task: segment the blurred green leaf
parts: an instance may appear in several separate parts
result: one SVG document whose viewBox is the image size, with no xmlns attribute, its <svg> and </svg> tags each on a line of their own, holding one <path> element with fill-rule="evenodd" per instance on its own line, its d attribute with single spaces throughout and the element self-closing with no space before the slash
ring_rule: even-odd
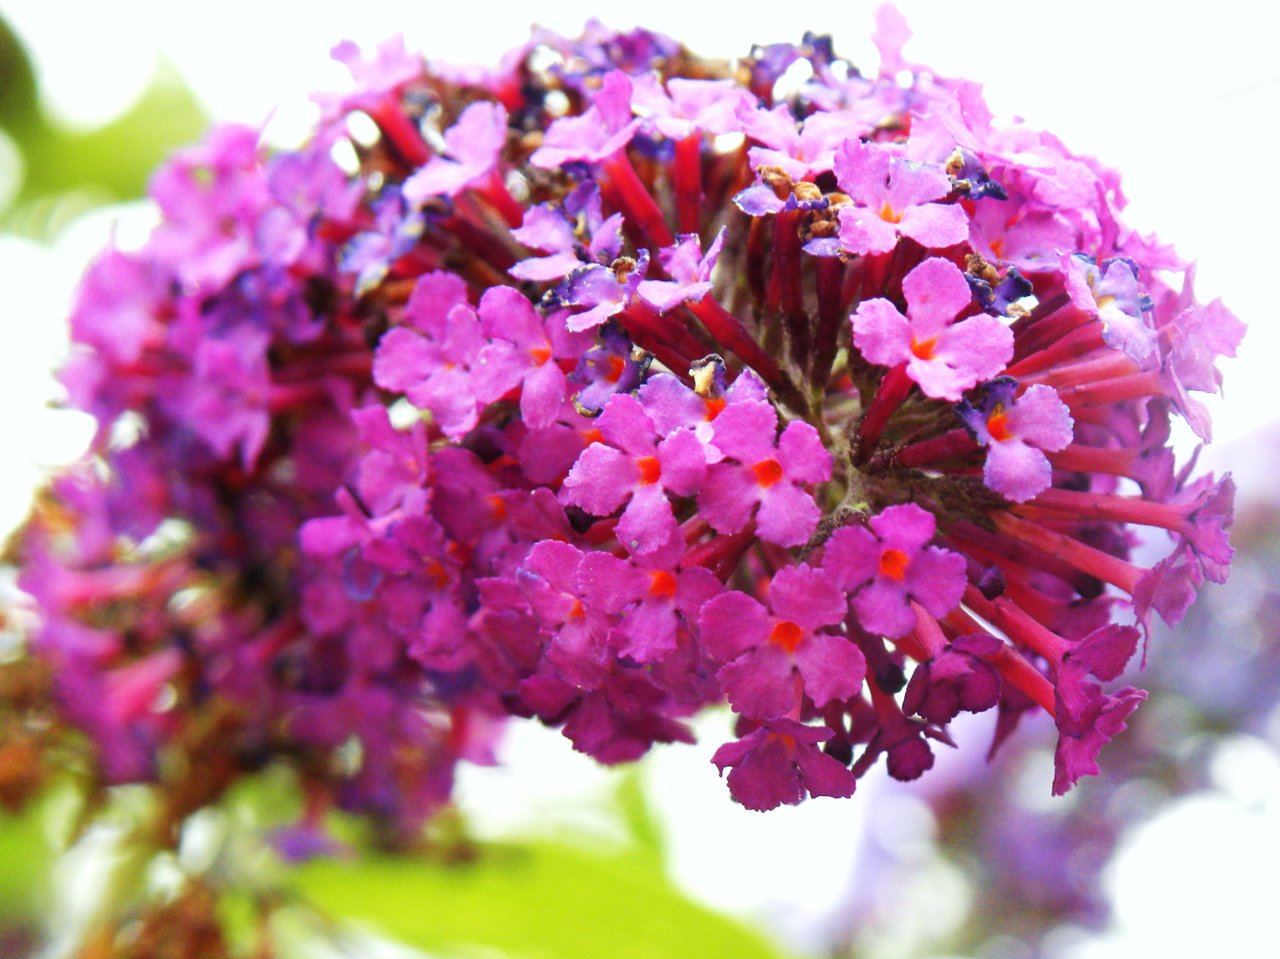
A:
<svg viewBox="0 0 1280 959">
<path fill-rule="evenodd" d="M 19 129 L 33 120 L 37 113 L 35 75 L 29 57 L 20 41 L 1 16 L 0 19 L 0 126 Z"/>
<path fill-rule="evenodd" d="M 53 854 L 44 825 L 47 806 L 45 802 L 33 802 L 19 815 L 0 813 L 0 890 L 0 918 L 8 920 L 38 915 L 46 900 L 49 892 L 48 876 Z"/>
<path fill-rule="evenodd" d="M 514 845 L 485 845 L 473 861 L 442 863 L 407 857 L 372 857 L 356 862 L 316 860 L 293 871 L 294 885 L 315 905 L 336 917 L 367 922 L 408 945 L 443 955 L 464 955 L 485 947 L 511 956 L 550 959 L 694 959 L 723 956 L 739 959 L 778 959 L 782 954 L 757 932 L 689 900 L 672 886 L 660 863 L 648 850 L 591 851 L 549 841 Z"/>
<path fill-rule="evenodd" d="M 175 148 L 196 139 L 208 125 L 203 111 L 172 65 L 162 60 L 149 88 L 127 113 L 102 128 L 86 133 L 68 132 L 43 120 L 28 131 L 14 131 L 26 163 L 24 181 L 18 202 L 73 189 L 98 190 L 115 201 L 141 196 L 152 170 Z"/>
<path fill-rule="evenodd" d="M 142 197 L 152 170 L 176 148 L 198 138 L 209 122 L 194 96 L 171 64 L 162 60 L 149 87 L 128 112 L 103 127 L 85 133 L 67 129 L 51 121 L 39 108 L 34 75 L 29 57 L 11 29 L 0 18 L 0 127 L 12 138 L 22 158 L 21 185 L 9 209 L 0 211 L 0 227 L 39 239 L 49 239 L 68 218 L 94 206 Z"/>
</svg>

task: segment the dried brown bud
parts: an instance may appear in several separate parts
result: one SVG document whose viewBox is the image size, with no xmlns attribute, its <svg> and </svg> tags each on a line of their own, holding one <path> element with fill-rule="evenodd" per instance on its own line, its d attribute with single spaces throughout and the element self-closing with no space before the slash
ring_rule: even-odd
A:
<svg viewBox="0 0 1280 959">
<path fill-rule="evenodd" d="M 758 170 L 762 183 L 770 188 L 778 199 L 785 200 L 791 195 L 793 187 L 793 181 L 790 175 L 782 166 L 762 166 Z"/>
<path fill-rule="evenodd" d="M 816 184 L 806 181 L 802 181 L 794 184 L 793 189 L 793 193 L 798 201 L 813 201 L 821 199 L 823 195 L 822 192 Z"/>
</svg>

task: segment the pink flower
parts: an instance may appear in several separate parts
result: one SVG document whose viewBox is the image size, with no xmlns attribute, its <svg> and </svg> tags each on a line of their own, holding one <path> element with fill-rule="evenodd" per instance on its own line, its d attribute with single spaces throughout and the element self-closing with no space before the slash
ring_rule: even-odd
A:
<svg viewBox="0 0 1280 959">
<path fill-rule="evenodd" d="M 435 157 L 406 180 L 403 186 L 403 196 L 413 207 L 420 207 L 432 196 L 453 197 L 466 188 L 488 179 L 493 173 L 507 137 L 508 114 L 502 105 L 480 101 L 469 106 L 460 116 L 456 124 L 445 132 L 445 155 Z"/>
<path fill-rule="evenodd" d="M 1051 386 L 1033 385 L 1015 401 L 1016 383 L 1011 377 L 1000 377 L 985 385 L 983 398 L 976 406 L 967 401 L 957 407 L 956 412 L 975 441 L 987 448 L 983 474 L 987 486 L 1017 503 L 1031 499 L 1052 485 L 1052 469 L 1043 451 L 1056 452 L 1068 446 L 1073 440 L 1073 423 L 1069 410 Z"/>
<path fill-rule="evenodd" d="M 932 514 L 912 503 L 889 507 L 870 519 L 870 528 L 846 527 L 836 530 L 826 545 L 823 566 L 835 582 L 853 595 L 852 606 L 863 629 L 891 637 L 904 636 L 917 622 L 909 604 L 913 599 L 935 616 L 944 616 L 958 605 L 965 586 L 965 561 L 960 555 L 928 544 L 936 533 L 936 522 Z"/>
<path fill-rule="evenodd" d="M 777 415 L 773 407 L 767 403 L 748 402 L 727 406 L 713 422 L 713 444 L 725 459 L 712 465 L 697 499 L 704 518 L 722 534 L 740 530 L 755 516 L 760 537 L 783 546 L 802 545 L 813 532 L 821 513 L 804 484 L 823 482 L 830 477 L 832 461 L 811 425 L 798 421 L 791 422 L 776 439 Z"/>
<path fill-rule="evenodd" d="M 834 700 L 846 700 L 857 693 L 867 669 L 863 655 L 848 637 L 828 630 L 839 625 L 847 613 L 845 595 L 828 572 L 801 565 L 780 570 L 768 589 L 771 611 L 744 593 L 731 591 L 712 598 L 700 609 L 699 622 L 702 644 L 722 664 L 717 675 L 731 704 L 742 714 L 755 719 L 774 719 L 788 716 L 799 709 L 798 695 L 801 688 L 818 708 Z"/>
<path fill-rule="evenodd" d="M 835 172 L 840 186 L 856 205 L 840 208 L 840 243 L 850 254 L 887 253 L 897 244 L 899 236 L 909 237 L 926 247 L 943 248 L 962 242 L 969 236 L 968 217 L 959 205 L 934 202 L 946 197 L 952 190 L 951 181 L 941 169 L 896 156 L 886 147 L 851 139 L 844 142 L 835 158 Z"/>
<path fill-rule="evenodd" d="M 906 275 L 902 285 L 907 304 L 906 317 L 888 299 L 878 298 L 863 301 L 852 316 L 854 344 L 870 362 L 891 367 L 906 363 L 906 373 L 927 396 L 957 401 L 963 391 L 1000 373 L 1013 354 L 1013 334 L 1000 320 L 982 313 L 954 322 L 958 316 L 972 305 L 972 292 L 961 271 L 947 260 L 931 257 Z"/>
<path fill-rule="evenodd" d="M 821 752 L 815 745 L 832 737 L 830 729 L 810 727 L 788 720 L 775 720 L 761 726 L 740 740 L 722 745 L 711 759 L 722 773 L 729 767 L 728 784 L 733 798 L 746 808 L 759 811 L 771 809 L 781 804 L 797 804 L 807 796 L 849 797 L 857 786 L 853 774 L 839 761 Z"/>
</svg>

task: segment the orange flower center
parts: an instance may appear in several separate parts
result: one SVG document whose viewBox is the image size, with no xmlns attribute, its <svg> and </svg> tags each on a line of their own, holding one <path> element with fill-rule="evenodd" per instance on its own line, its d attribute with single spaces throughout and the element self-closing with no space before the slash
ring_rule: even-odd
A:
<svg viewBox="0 0 1280 959">
<path fill-rule="evenodd" d="M 704 397 L 704 403 L 706 412 L 704 418 L 708 422 L 712 421 L 726 408 L 726 400 L 720 397 Z"/>
<path fill-rule="evenodd" d="M 615 354 L 611 354 L 608 359 L 608 368 L 605 374 L 605 380 L 612 384 L 618 382 L 626 368 L 624 358 Z"/>
<path fill-rule="evenodd" d="M 902 218 L 901 214 L 894 210 L 889 203 L 886 202 L 880 212 L 879 215 L 882 220 L 886 222 L 895 224 L 900 222 Z"/>
<path fill-rule="evenodd" d="M 493 520 L 497 522 L 501 522 L 507 518 L 507 507 L 505 501 L 497 494 L 491 494 L 486 497 L 486 502 Z"/>
<path fill-rule="evenodd" d="M 923 341 L 918 340 L 913 336 L 910 346 L 911 353 L 919 359 L 926 361 L 933 359 L 938 337 L 935 336 Z"/>
<path fill-rule="evenodd" d="M 550 348 L 544 346 L 532 348 L 528 351 L 530 356 L 536 365 L 540 366 L 546 363 L 551 358 L 551 352 Z"/>
<path fill-rule="evenodd" d="M 677 580 L 673 574 L 665 570 L 655 570 L 650 573 L 650 582 L 649 593 L 651 597 L 666 599 L 670 599 L 674 597 L 677 590 Z"/>
<path fill-rule="evenodd" d="M 450 579 L 449 574 L 439 562 L 433 560 L 428 562 L 425 568 L 425 572 L 437 589 L 443 589 L 449 585 Z"/>
<path fill-rule="evenodd" d="M 793 654 L 804 637 L 804 632 L 800 626 L 791 621 L 779 621 L 773 627 L 768 638 L 769 642 L 779 647 L 789 654 Z"/>
<path fill-rule="evenodd" d="M 891 548 L 883 552 L 879 564 L 879 570 L 880 574 L 890 579 L 901 582 L 905 577 L 909 561 L 908 556 L 901 550 Z"/>
<path fill-rule="evenodd" d="M 643 485 L 651 485 L 657 482 L 661 475 L 661 464 L 657 457 L 653 456 L 647 456 L 641 458 L 636 461 L 640 474 L 640 483 Z"/>
<path fill-rule="evenodd" d="M 1008 415 L 1001 404 L 997 404 L 987 419 L 986 426 L 993 441 L 1004 442 L 1014 437 L 1008 425 Z"/>
<path fill-rule="evenodd" d="M 784 473 L 781 466 L 776 459 L 769 459 L 758 462 L 750 469 L 760 487 L 768 488 L 782 479 Z"/>
</svg>

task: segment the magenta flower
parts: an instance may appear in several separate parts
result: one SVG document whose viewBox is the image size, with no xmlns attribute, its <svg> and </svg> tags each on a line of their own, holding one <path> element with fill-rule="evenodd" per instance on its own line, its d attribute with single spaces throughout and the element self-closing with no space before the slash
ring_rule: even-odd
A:
<svg viewBox="0 0 1280 959">
<path fill-rule="evenodd" d="M 831 730 L 807 726 L 788 720 L 774 720 L 763 725 L 740 740 L 722 745 L 711 759 L 722 773 L 729 767 L 728 784 L 733 798 L 746 808 L 758 811 L 771 809 L 781 804 L 797 804 L 807 796 L 851 797 L 856 786 L 856 778 L 843 764 L 820 751 L 815 744 L 831 738 Z"/>
<path fill-rule="evenodd" d="M 680 630 L 696 622 L 698 613 L 708 600 L 722 592 L 723 586 L 709 570 L 697 566 L 681 571 L 675 567 L 684 552 L 677 536 L 652 552 L 623 560 L 606 553 L 595 553 L 584 559 L 583 576 L 588 598 L 592 604 L 622 620 L 610 636 L 620 655 L 641 663 L 653 663 L 667 658 L 679 649 Z"/>
<path fill-rule="evenodd" d="M 950 722 L 962 711 L 974 713 L 984 712 L 997 704 L 1001 686 L 999 671 L 982 657 L 991 656 L 1002 647 L 1000 641 L 988 635 L 959 636 L 934 658 L 924 661 L 915 669 L 905 690 L 902 703 L 904 713 L 918 715 L 934 725 L 942 726 Z"/>
<path fill-rule="evenodd" d="M 547 255 L 522 260 L 509 269 L 509 273 L 519 279 L 541 282 L 561 279 L 585 263 L 610 264 L 620 255 L 622 244 L 622 214 L 615 214 L 606 219 L 602 219 L 600 191 L 591 183 L 585 183 L 565 198 L 561 207 L 545 203 L 528 209 L 520 228 L 511 231 L 512 237 L 530 249 L 539 251 Z M 580 242 L 576 231 L 578 218 L 582 220 L 585 244 Z"/>
<path fill-rule="evenodd" d="M 844 594 L 826 572 L 802 565 L 781 570 L 771 583 L 768 596 L 771 611 L 743 592 L 726 592 L 708 601 L 702 608 L 699 619 L 702 644 L 715 659 L 723 663 L 717 675 L 731 704 L 739 712 L 753 719 L 776 719 L 793 715 L 801 706 L 797 699 L 800 688 L 819 708 L 834 700 L 845 700 L 856 694 L 867 670 L 862 652 L 845 636 L 827 630 L 840 624 L 848 611 Z"/>
<path fill-rule="evenodd" d="M 906 317 L 888 299 L 878 298 L 864 301 L 852 316 L 854 344 L 870 362 L 892 367 L 906 363 L 906 372 L 926 396 L 957 401 L 963 391 L 1000 373 L 1013 353 L 1013 335 L 1006 325 L 984 313 L 954 322 L 972 303 L 972 293 L 960 270 L 942 258 L 930 258 L 903 278 L 903 291 L 907 304 Z"/>
<path fill-rule="evenodd" d="M 988 448 L 984 466 L 984 480 L 987 486 L 1017 503 L 1031 499 L 1052 485 L 1052 469 L 1044 451 L 1056 452 L 1068 446 L 1073 440 L 1073 422 L 1069 411 L 1052 387 L 1034 384 L 1020 397 L 1014 400 L 1018 384 L 1010 377 L 1001 377 L 985 385 L 983 398 L 976 406 L 967 401 L 957 406 L 957 414 L 975 441 Z"/>
<path fill-rule="evenodd" d="M 915 626 L 915 616 L 908 603 L 916 601 L 935 616 L 943 616 L 955 608 L 965 587 L 965 563 L 961 555 L 929 545 L 936 533 L 935 516 L 912 503 L 889 507 L 870 520 L 870 528 L 846 527 L 836 530 L 825 548 L 823 568 L 841 588 L 853 594 L 851 603 L 864 628 L 891 637 L 903 636 Z"/>
<path fill-rule="evenodd" d="M 1056 721 L 1059 731 L 1059 741 L 1055 756 L 1054 795 L 1062 795 L 1083 775 L 1096 775 L 1098 771 L 1096 758 L 1100 748 L 1125 728 L 1125 720 L 1146 697 L 1146 692 L 1127 687 L 1112 695 L 1103 694 L 1101 687 L 1085 678 L 1090 675 L 1104 681 L 1116 679 L 1135 651 L 1139 634 L 1137 629 L 1109 626 L 1093 632 L 1078 643 L 1063 659 L 1057 683 Z"/>
<path fill-rule="evenodd" d="M 968 219 L 960 205 L 937 203 L 952 192 L 951 181 L 943 170 L 898 157 L 884 147 L 855 140 L 845 140 L 835 158 L 834 167 L 839 185 L 856 205 L 842 207 L 839 214 L 841 246 L 848 252 L 857 254 L 884 253 L 894 248 L 900 236 L 909 237 L 924 246 L 939 249 L 963 242 L 968 236 Z"/>
<path fill-rule="evenodd" d="M 754 106 L 754 102 L 748 93 L 728 79 L 702 80 L 671 78 L 664 87 L 655 74 L 644 74 L 634 79 L 632 103 L 635 110 L 644 120 L 647 127 L 670 139 L 679 140 L 692 135 L 718 135 L 741 131 L 736 112 Z"/>
<path fill-rule="evenodd" d="M 507 137 L 508 115 L 502 105 L 481 101 L 464 109 L 456 124 L 444 132 L 445 155 L 433 158 L 404 182 L 403 196 L 413 207 L 420 207 L 432 196 L 454 197 L 463 190 L 486 180 L 492 176 Z"/>
<path fill-rule="evenodd" d="M 749 161 L 752 169 L 757 171 L 762 167 L 780 167 L 795 181 L 801 181 L 832 170 L 838 148 L 851 137 L 859 136 L 866 131 L 855 117 L 838 112 L 817 112 L 798 123 L 788 106 L 782 103 L 769 111 L 758 107 L 738 109 L 738 119 L 746 136 L 760 145 L 750 148 Z"/>
<path fill-rule="evenodd" d="M 478 310 L 481 329 L 489 341 L 474 360 L 471 386 L 480 402 L 494 402 L 519 387 L 522 418 L 528 426 L 535 429 L 549 426 L 556 420 L 565 399 L 567 379 L 556 360 L 577 360 L 591 345 L 590 338 L 568 332 L 565 327 L 565 310 L 544 320 L 524 297 L 507 288 L 492 288 L 482 297 Z"/>
<path fill-rule="evenodd" d="M 698 496 L 699 506 L 705 519 L 720 533 L 738 532 L 755 516 L 757 529 L 761 538 L 785 547 L 803 544 L 813 532 L 822 513 L 804 485 L 823 482 L 830 477 L 833 462 L 811 426 L 795 420 L 776 439 L 777 415 L 771 404 L 746 402 L 726 407 L 713 423 L 713 444 L 725 459 L 712 465 Z"/>
<path fill-rule="evenodd" d="M 406 324 L 389 331 L 379 344 L 374 363 L 374 379 L 381 388 L 402 392 L 410 402 L 431 412 L 447 435 L 457 437 L 469 431 L 477 422 L 477 400 L 471 374 L 473 366 L 479 362 L 484 340 L 478 315 L 467 302 L 465 285 L 452 274 L 438 273 L 425 275 L 417 285 L 405 311 Z"/>
<path fill-rule="evenodd" d="M 641 124 L 640 120 L 632 116 L 632 79 L 623 71 L 615 70 L 606 74 L 589 110 L 580 115 L 558 119 L 548 128 L 543 145 L 531 156 L 530 161 L 534 166 L 550 169 L 572 162 L 594 163 L 607 159 L 627 145 Z"/>
<path fill-rule="evenodd" d="M 632 762 L 657 742 L 691 741 L 690 717 L 727 701 L 741 737 L 715 752 L 734 799 L 755 810 L 825 794 L 843 796 L 880 760 L 898 780 L 924 775 L 958 713 L 997 709 L 997 746 L 1031 707 L 1053 715 L 1059 731 L 1055 791 L 1098 769 L 1098 754 L 1145 694 L 1112 684 L 1155 615 L 1176 622 L 1203 583 L 1228 576 L 1233 483 L 1179 462 L 1170 443 L 1174 416 L 1208 440 L 1208 409 L 1196 395 L 1220 390 L 1217 358 L 1236 354 L 1243 329 L 1221 303 L 1196 303 L 1192 266 L 1124 222 L 1117 174 L 1027 126 L 1000 127 L 974 83 L 943 78 L 903 57 L 904 25 L 889 12 L 880 16 L 881 71 L 869 74 L 838 57 L 830 37 L 761 46 L 733 69 L 643 29 L 617 34 L 596 23 L 577 39 L 541 31 L 491 71 L 427 65 L 393 41 L 368 60 L 342 45 L 357 90 L 324 98 L 321 128 L 303 147 L 273 154 L 252 127 L 226 126 L 172 159 L 151 181 L 161 223 L 138 251 L 110 251 L 92 266 L 74 302 L 72 359 L 62 373 L 71 403 L 98 421 L 91 451 L 42 493 L 12 549 L 35 614 L 24 646 L 51 676 L 50 737 L 76 728 L 89 810 L 102 805 L 104 783 L 154 781 L 157 770 L 209 769 L 208 803 L 266 764 L 306 784 L 308 816 L 335 806 L 377 818 L 380 838 L 411 844 L 448 797 L 458 762 L 492 760 L 495 731 L 509 716 L 534 717 L 603 763 Z M 167 772 L 149 785 L 158 809 L 192 809 Z M 1134 549 L 1150 530 L 1171 534 L 1165 556 Z"/>
<path fill-rule="evenodd" d="M 594 443 L 583 452 L 565 479 L 562 499 L 595 515 L 605 517 L 627 503 L 617 527 L 620 541 L 639 554 L 652 552 L 668 540 L 675 529 L 675 520 L 667 492 L 689 496 L 699 489 L 707 466 L 700 444 L 690 430 L 678 430 L 661 439 L 639 401 L 629 394 L 617 394 L 610 399 L 596 424 L 603 441 Z"/>
</svg>

